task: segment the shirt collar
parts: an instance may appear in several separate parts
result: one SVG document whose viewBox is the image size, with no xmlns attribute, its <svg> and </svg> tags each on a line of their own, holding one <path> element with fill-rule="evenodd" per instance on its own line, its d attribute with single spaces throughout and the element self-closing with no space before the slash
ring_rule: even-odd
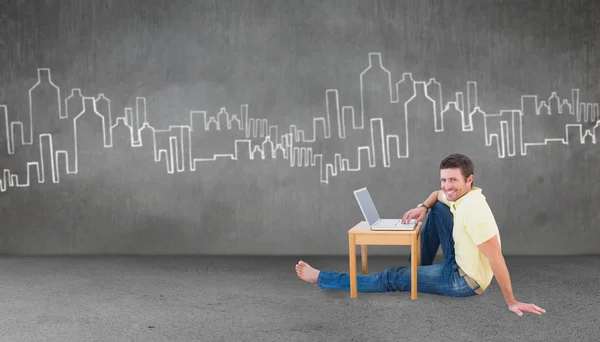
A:
<svg viewBox="0 0 600 342">
<path fill-rule="evenodd" d="M 457 209 L 458 205 L 466 198 L 471 197 L 478 194 L 481 194 L 482 190 L 481 188 L 475 187 L 473 185 L 472 189 L 457 200 L 453 202 L 452 201 L 451 210 L 454 213 Z"/>
</svg>

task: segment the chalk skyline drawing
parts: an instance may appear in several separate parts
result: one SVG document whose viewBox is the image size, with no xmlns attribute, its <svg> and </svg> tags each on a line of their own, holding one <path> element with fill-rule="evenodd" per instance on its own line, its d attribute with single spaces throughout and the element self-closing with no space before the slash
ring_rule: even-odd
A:
<svg viewBox="0 0 600 342">
<path fill-rule="evenodd" d="M 100 135 L 97 148 L 113 149 L 114 136 L 125 137 L 132 147 L 151 146 L 155 163 L 163 162 L 168 173 L 195 171 L 198 163 L 214 162 L 219 159 L 238 160 L 253 160 L 280 159 L 291 167 L 318 167 L 320 171 L 320 182 L 326 184 L 341 172 L 357 172 L 366 167 L 391 167 L 392 159 L 410 159 L 410 124 L 415 120 L 431 121 L 433 133 L 445 132 L 444 118 L 453 118 L 462 121 L 462 132 L 474 132 L 474 117 L 482 120 L 486 147 L 495 148 L 499 158 L 526 156 L 529 148 L 557 143 L 567 145 L 573 142 L 581 144 L 596 144 L 600 125 L 599 103 L 580 102 L 578 89 L 572 89 L 570 98 L 561 99 L 554 91 L 547 100 L 538 102 L 538 95 L 521 95 L 521 108 L 502 110 L 498 113 L 486 113 L 479 105 L 476 80 L 467 82 L 466 98 L 464 92 L 456 92 L 453 100 L 443 103 L 442 85 L 433 78 L 426 81 L 415 81 L 411 73 L 403 73 L 400 81 L 393 83 L 391 72 L 383 66 L 381 53 L 373 52 L 368 54 L 368 66 L 359 74 L 360 90 L 360 107 L 356 116 L 356 107 L 340 104 L 338 89 L 326 89 L 326 116 L 312 118 L 312 131 L 307 134 L 294 123 L 283 129 L 276 125 L 269 125 L 267 118 L 249 117 L 249 104 L 240 105 L 240 115 L 231 115 L 224 106 L 213 116 L 204 111 L 191 110 L 189 114 L 189 125 L 171 125 L 166 129 L 156 129 L 148 121 L 145 97 L 136 97 L 135 108 L 124 107 L 123 115 L 113 118 L 111 102 L 103 93 L 93 96 L 84 96 L 81 89 L 73 88 L 63 102 L 60 87 L 53 83 L 50 68 L 38 68 L 38 81 L 29 90 L 29 112 L 24 121 L 9 121 L 8 105 L 0 105 L 0 142 L 5 141 L 9 157 L 25 150 L 32 158 L 25 162 L 24 173 L 4 167 L 0 180 L 0 191 L 4 192 L 10 187 L 27 187 L 36 182 L 60 183 L 61 177 L 80 172 L 79 158 L 81 145 L 92 138 L 77 134 L 80 126 L 94 127 Z M 329 155 L 315 152 L 311 145 L 323 139 L 346 139 L 355 132 L 367 137 L 367 145 L 356 146 L 356 152 L 344 157 L 340 152 Z M 193 143 L 204 135 L 224 133 L 239 134 L 228 146 L 198 146 Z M 552 127 L 558 128 L 550 132 L 534 132 L 540 120 L 554 120 Z M 49 119 L 53 120 L 52 129 L 43 126 Z M 374 97 L 372 88 L 382 89 Z M 62 128 L 60 134 L 53 133 L 57 126 Z"/>
</svg>

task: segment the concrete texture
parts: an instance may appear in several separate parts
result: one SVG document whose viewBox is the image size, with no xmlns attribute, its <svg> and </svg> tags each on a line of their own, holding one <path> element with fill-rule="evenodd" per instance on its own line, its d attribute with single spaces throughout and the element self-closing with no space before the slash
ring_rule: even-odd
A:
<svg viewBox="0 0 600 342">
<path fill-rule="evenodd" d="M 346 231 L 364 219 L 352 191 L 367 186 L 382 217 L 399 217 L 440 187 L 439 163 L 452 152 L 469 154 L 475 164 L 475 185 L 481 187 L 498 222 L 505 254 L 530 256 L 600 254 L 600 181 L 600 126 L 590 107 L 599 103 L 600 43 L 600 0 L 510 1 L 324 0 L 280 1 L 222 0 L 74 0 L 4 1 L 0 3 L 0 206 L 5 212 L 0 230 L 0 254 L 23 255 L 93 254 L 98 255 L 344 255 L 347 251 Z M 472 119 L 472 130 L 464 130 L 463 120 Z M 99 99 L 92 114 L 91 97 Z M 112 138 L 112 147 L 105 145 L 106 136 Z"/>
<path fill-rule="evenodd" d="M 534 303 L 548 311 L 542 316 L 529 314 L 519 317 L 507 309 L 495 279 L 484 295 L 468 298 L 454 298 L 423 294 L 413 302 L 408 292 L 360 294 L 357 299 L 350 299 L 348 292 L 326 291 L 298 279 L 293 267 L 300 257 L 159 257 L 4 257 L 0 257 L 2 300 L 0 307 L 0 341 L 343 341 L 597 341 L 600 334 L 598 287 L 600 257 L 506 257 L 517 300 Z M 347 257 L 303 257 L 315 268 L 348 271 Z M 377 272 L 394 264 L 407 264 L 406 256 L 390 257 L 372 256 L 370 260 L 370 272 Z"/>
</svg>

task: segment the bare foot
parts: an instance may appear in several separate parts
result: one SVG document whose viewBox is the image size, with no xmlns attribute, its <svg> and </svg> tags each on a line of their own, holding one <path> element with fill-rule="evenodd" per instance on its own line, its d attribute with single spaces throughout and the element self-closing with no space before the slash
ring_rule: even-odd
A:
<svg viewBox="0 0 600 342">
<path fill-rule="evenodd" d="M 297 274 L 301 279 L 310 283 L 317 283 L 317 281 L 320 271 L 311 267 L 311 266 L 304 262 L 305 261 L 300 260 L 295 266 L 296 272 Z"/>
</svg>

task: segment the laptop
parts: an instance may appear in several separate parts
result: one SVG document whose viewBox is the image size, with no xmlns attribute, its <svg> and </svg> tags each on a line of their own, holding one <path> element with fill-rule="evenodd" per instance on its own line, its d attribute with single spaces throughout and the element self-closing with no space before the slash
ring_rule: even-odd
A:
<svg viewBox="0 0 600 342">
<path fill-rule="evenodd" d="M 353 191 L 356 199 L 367 222 L 372 230 L 412 230 L 416 227 L 415 219 L 411 219 L 408 224 L 403 224 L 401 218 L 397 219 L 381 219 L 369 193 L 366 188 Z"/>
</svg>

